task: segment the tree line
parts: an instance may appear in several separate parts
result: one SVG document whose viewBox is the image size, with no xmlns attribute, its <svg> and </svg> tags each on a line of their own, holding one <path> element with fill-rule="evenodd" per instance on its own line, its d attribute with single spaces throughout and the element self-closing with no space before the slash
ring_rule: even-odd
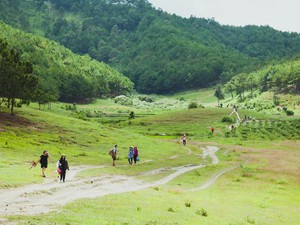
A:
<svg viewBox="0 0 300 225">
<path fill-rule="evenodd" d="M 240 98 L 244 98 L 246 92 L 250 93 L 251 98 L 255 90 L 261 92 L 271 91 L 277 93 L 299 93 L 300 89 L 300 58 L 295 59 L 291 60 L 269 65 L 261 69 L 254 72 L 248 73 L 241 73 L 231 78 L 228 82 L 223 84 L 223 86 L 226 92 L 231 94 L 232 98 L 235 93 Z"/>
</svg>

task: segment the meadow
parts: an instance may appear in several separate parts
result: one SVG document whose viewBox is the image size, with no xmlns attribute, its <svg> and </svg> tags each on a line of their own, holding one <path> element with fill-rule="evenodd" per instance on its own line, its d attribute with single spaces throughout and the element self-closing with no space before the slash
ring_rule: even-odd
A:
<svg viewBox="0 0 300 225">
<path fill-rule="evenodd" d="M 84 198 L 75 200 L 44 214 L 28 215 L 13 215 L 5 214 L 0 216 L 7 219 L 6 224 L 50 224 L 75 225 L 79 224 L 128 225 L 191 225 L 195 224 L 216 225 L 241 225 L 256 224 L 266 225 L 299 224 L 300 216 L 298 212 L 300 208 L 300 167 L 299 163 L 300 149 L 300 118 L 298 114 L 291 117 L 282 114 L 276 115 L 245 108 L 239 109 L 240 117 L 251 115 L 251 119 L 232 130 L 230 128 L 231 123 L 222 122 L 222 118 L 227 116 L 233 111 L 231 107 L 218 108 L 212 90 L 202 90 L 198 92 L 187 92 L 169 96 L 149 96 L 155 100 L 151 103 L 135 100 L 131 106 L 116 104 L 113 99 L 97 100 L 89 104 L 73 105 L 58 103 L 52 104 L 51 110 L 44 106 L 40 111 L 35 104 L 16 109 L 16 116 L 10 116 L 4 107 L 0 109 L 0 187 L 2 191 L 31 184 L 38 185 L 44 183 L 39 166 L 29 169 L 32 160 L 37 160 L 45 148 L 51 153 L 51 159 L 47 174 L 48 182 L 56 183 L 55 163 L 62 153 L 66 154 L 70 164 L 70 171 L 79 165 L 100 166 L 79 172 L 77 179 L 82 179 L 108 176 L 113 178 L 121 175 L 137 183 L 141 182 L 154 183 L 174 173 L 174 169 L 184 166 L 203 165 L 203 167 L 191 170 L 173 178 L 168 182 L 133 191 L 128 191 L 91 198 Z M 128 165 L 127 158 L 128 146 L 138 145 L 141 161 L 134 165 Z M 213 165 L 211 157 L 202 158 L 203 149 L 208 146 L 216 146 L 219 150 L 215 153 L 220 161 Z M 111 159 L 108 153 L 115 143 L 119 145 L 119 153 L 116 167 L 111 167 Z M 219 172 L 232 168 L 218 177 L 209 187 L 195 190 L 214 178 Z M 206 108 L 187 109 L 188 103 L 195 101 Z M 184 132 L 188 135 L 188 143 L 185 148 L 181 143 L 181 136 Z M 62 184 L 61 189 L 68 195 L 72 195 Z M 128 118 L 133 110 L 135 118 Z M 213 134 L 210 129 L 213 125 L 215 129 Z M 232 101 L 228 97 L 228 105 Z"/>
</svg>

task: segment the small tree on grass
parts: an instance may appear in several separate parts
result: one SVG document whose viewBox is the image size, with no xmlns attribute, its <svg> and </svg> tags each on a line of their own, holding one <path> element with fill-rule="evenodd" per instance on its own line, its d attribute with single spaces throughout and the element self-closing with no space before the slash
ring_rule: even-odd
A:
<svg viewBox="0 0 300 225">
<path fill-rule="evenodd" d="M 193 109 L 198 108 L 198 104 L 196 102 L 192 102 L 188 105 L 188 109 Z"/>
<path fill-rule="evenodd" d="M 129 119 L 134 119 L 135 118 L 135 114 L 134 111 L 131 111 L 129 114 Z"/>
<path fill-rule="evenodd" d="M 16 104 L 16 99 L 29 100 L 37 84 L 38 80 L 36 76 L 32 75 L 33 69 L 32 64 L 26 61 L 22 61 L 19 52 L 13 49 L 9 49 L 7 43 L 0 39 L 0 96 L 8 98 L 8 105 L 11 110 L 12 115 L 14 111 L 14 107 Z"/>
<path fill-rule="evenodd" d="M 217 97 L 218 101 L 218 105 L 219 107 L 220 100 L 226 99 L 225 98 L 225 96 L 222 90 L 221 85 L 217 85 L 214 95 L 216 97 Z"/>
</svg>

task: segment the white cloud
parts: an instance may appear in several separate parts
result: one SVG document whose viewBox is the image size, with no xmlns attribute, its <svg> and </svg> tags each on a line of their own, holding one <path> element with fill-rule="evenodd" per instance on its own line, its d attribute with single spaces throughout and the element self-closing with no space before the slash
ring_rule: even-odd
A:
<svg viewBox="0 0 300 225">
<path fill-rule="evenodd" d="M 216 21 L 222 24 L 239 26 L 250 25 L 268 25 L 279 30 L 300 33 L 300 14 L 298 11 L 300 8 L 300 0 L 148 0 L 152 5 L 165 11 L 185 17 L 189 17 L 192 15 L 197 17 L 210 18 L 214 17 Z"/>
</svg>

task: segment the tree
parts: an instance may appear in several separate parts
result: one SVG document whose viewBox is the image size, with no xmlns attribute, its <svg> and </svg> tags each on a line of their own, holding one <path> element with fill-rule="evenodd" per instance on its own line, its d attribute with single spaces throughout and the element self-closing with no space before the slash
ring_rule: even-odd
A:
<svg viewBox="0 0 300 225">
<path fill-rule="evenodd" d="M 0 39 L 0 96 L 4 97 L 8 99 L 8 105 L 10 108 L 12 115 L 14 112 L 14 107 L 16 104 L 16 99 L 26 100 L 30 100 L 32 94 L 38 82 L 37 76 L 32 75 L 33 69 L 32 64 L 28 62 L 21 60 L 20 53 L 15 50 L 8 48 L 8 43 Z"/>
<path fill-rule="evenodd" d="M 214 95 L 216 98 L 217 96 L 218 102 L 218 107 L 219 105 L 220 100 L 225 99 L 225 96 L 222 90 L 221 85 L 217 85 Z"/>
<path fill-rule="evenodd" d="M 233 92 L 235 91 L 235 87 L 232 81 L 229 82 L 225 84 L 225 88 L 226 92 L 231 94 L 231 98 L 233 99 Z"/>
</svg>

